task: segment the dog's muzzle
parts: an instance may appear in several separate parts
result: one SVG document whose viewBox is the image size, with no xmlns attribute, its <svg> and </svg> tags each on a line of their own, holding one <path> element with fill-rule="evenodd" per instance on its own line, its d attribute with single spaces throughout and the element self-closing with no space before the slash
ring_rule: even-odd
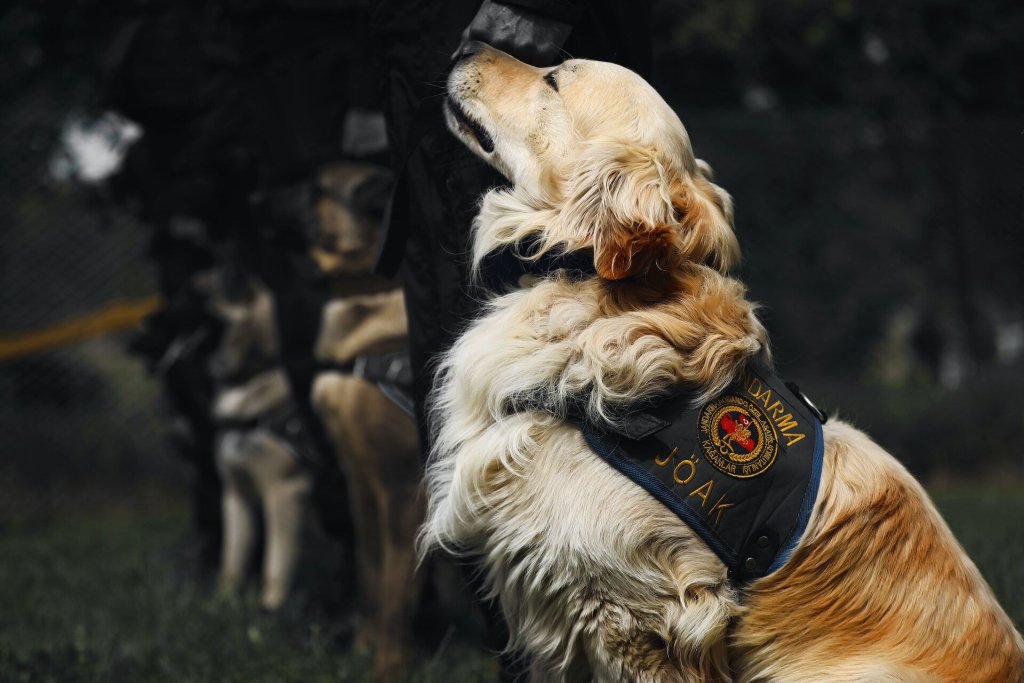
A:
<svg viewBox="0 0 1024 683">
<path fill-rule="evenodd" d="M 486 153 L 490 154 L 495 150 L 493 139 L 489 133 L 476 121 L 466 113 L 450 94 L 446 99 L 446 105 L 452 116 L 459 125 L 470 132 L 482 150 Z"/>
</svg>

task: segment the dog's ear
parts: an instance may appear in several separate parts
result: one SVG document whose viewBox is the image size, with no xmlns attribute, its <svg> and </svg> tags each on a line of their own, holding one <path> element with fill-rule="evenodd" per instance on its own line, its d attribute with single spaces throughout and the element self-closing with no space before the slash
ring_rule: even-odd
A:
<svg viewBox="0 0 1024 683">
<path fill-rule="evenodd" d="M 731 196 L 723 189 L 713 183 L 711 169 L 703 160 L 696 160 L 695 171 L 676 183 L 673 193 L 673 201 L 681 228 L 679 247 L 684 259 L 709 265 L 724 273 L 730 271 L 740 261 L 740 251 L 733 227 L 733 208 Z"/>
<path fill-rule="evenodd" d="M 675 253 L 675 212 L 669 188 L 670 183 L 666 170 L 654 152 L 646 148 L 609 141 L 590 145 L 579 160 L 567 186 L 567 195 L 562 215 L 566 231 L 577 244 L 588 244 L 593 247 L 595 268 L 602 279 L 617 280 L 644 274 L 652 268 L 669 268 Z"/>
<path fill-rule="evenodd" d="M 731 204 L 728 195 L 708 180 L 706 167 L 698 167 L 692 176 L 668 167 L 654 149 L 617 143 L 591 145 L 585 152 L 569 185 L 563 215 L 567 232 L 575 242 L 592 244 L 596 271 L 603 279 L 616 280 L 642 275 L 654 268 L 669 270 L 683 260 L 703 262 L 725 271 L 738 259 L 738 247 L 732 231 Z"/>
</svg>

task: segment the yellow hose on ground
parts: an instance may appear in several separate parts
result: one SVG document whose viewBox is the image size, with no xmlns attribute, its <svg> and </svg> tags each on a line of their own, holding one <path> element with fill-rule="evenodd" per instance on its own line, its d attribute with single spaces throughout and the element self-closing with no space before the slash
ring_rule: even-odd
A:
<svg viewBox="0 0 1024 683">
<path fill-rule="evenodd" d="M 144 317 L 156 310 L 159 305 L 159 296 L 152 295 L 147 297 L 130 300 L 115 301 L 84 315 L 31 331 L 12 335 L 0 334 L 0 362 L 73 344 L 88 338 L 118 332 L 138 326 Z"/>
</svg>

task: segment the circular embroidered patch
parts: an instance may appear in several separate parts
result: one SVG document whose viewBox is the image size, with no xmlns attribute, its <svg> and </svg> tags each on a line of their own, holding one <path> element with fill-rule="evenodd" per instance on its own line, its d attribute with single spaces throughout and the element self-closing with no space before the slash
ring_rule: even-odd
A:
<svg viewBox="0 0 1024 683">
<path fill-rule="evenodd" d="M 779 449 L 778 438 L 774 427 L 762 409 L 754 403 L 742 397 L 734 395 L 725 395 L 707 404 L 701 411 L 698 424 L 702 449 L 709 462 L 719 471 L 736 478 L 749 478 L 757 476 L 768 470 L 774 462 Z"/>
</svg>

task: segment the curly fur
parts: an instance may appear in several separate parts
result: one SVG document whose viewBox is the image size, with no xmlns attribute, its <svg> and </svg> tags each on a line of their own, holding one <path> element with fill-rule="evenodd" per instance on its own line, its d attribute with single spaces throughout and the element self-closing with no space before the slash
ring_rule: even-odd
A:
<svg viewBox="0 0 1024 683">
<path fill-rule="evenodd" d="M 471 130 L 451 116 L 452 131 L 515 182 L 515 188 L 493 190 L 484 197 L 475 228 L 474 260 L 499 247 L 539 237 L 542 250 L 591 250 L 598 275 L 579 282 L 555 272 L 531 287 L 496 298 L 442 359 L 430 413 L 436 430 L 427 476 L 429 509 L 421 535 L 421 553 L 437 547 L 475 555 L 510 624 L 513 647 L 529 656 L 533 680 L 597 681 L 1015 681 L 1024 676 L 1024 643 L 921 489 L 895 460 L 850 426 L 834 421 L 825 428 L 825 471 L 808 530 L 788 564 L 739 595 L 718 558 L 672 513 L 589 451 L 579 431 L 561 418 L 580 404 L 590 420 L 612 421 L 619 405 L 657 395 L 682 382 L 711 396 L 726 387 L 747 359 L 769 356 L 767 337 L 741 284 L 725 274 L 738 259 L 730 200 L 693 156 L 686 133 L 676 116 L 639 77 L 612 65 L 572 60 L 548 75 L 487 47 L 452 71 L 448 94 L 494 139 L 494 152 L 481 150 Z M 546 411 L 523 410 L 522 396 L 543 397 Z M 559 79 L 553 94 L 543 77 Z"/>
</svg>

